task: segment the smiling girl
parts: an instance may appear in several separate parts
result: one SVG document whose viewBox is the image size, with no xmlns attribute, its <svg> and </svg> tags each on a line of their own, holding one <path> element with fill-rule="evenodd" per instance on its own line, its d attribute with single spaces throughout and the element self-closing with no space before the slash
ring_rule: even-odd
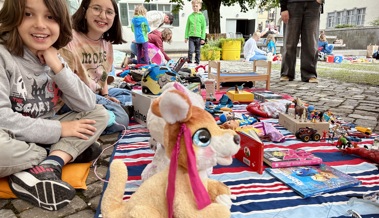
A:
<svg viewBox="0 0 379 218">
<path fill-rule="evenodd" d="M 107 79 L 108 73 L 112 71 L 113 59 L 113 49 L 112 44 L 120 44 L 126 41 L 122 40 L 121 24 L 117 4 L 115 0 L 82 0 L 81 4 L 79 8 L 72 17 L 73 25 L 73 40 L 65 47 L 60 51 L 61 55 L 66 59 L 70 67 L 82 80 L 86 84 L 87 84 L 96 95 L 96 102 L 103 105 L 110 113 L 115 115 L 115 121 L 117 124 L 110 124 L 103 133 L 109 134 L 121 131 L 129 124 L 129 117 L 122 106 L 131 102 L 131 94 L 129 90 L 116 88 L 108 89 Z"/>
<path fill-rule="evenodd" d="M 67 66 L 66 62 L 58 55 L 58 50 L 69 42 L 72 37 L 69 15 L 65 0 L 5 0 L 3 7 L 0 12 L 0 156 L 0 177 L 10 176 L 9 184 L 14 194 L 18 197 L 46 210 L 57 210 L 68 204 L 75 195 L 75 189 L 67 183 L 61 180 L 62 166 L 70 162 L 76 161 L 90 162 L 98 156 L 81 155 L 90 149 L 107 125 L 108 116 L 104 108 L 95 104 L 95 95 Z M 64 102 L 72 111 L 68 113 L 59 113 Z"/>
</svg>

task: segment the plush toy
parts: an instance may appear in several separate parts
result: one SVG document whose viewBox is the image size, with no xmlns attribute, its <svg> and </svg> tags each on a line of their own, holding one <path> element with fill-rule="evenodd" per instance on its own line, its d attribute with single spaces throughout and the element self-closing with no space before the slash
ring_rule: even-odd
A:
<svg viewBox="0 0 379 218">
<path fill-rule="evenodd" d="M 238 152 L 240 145 L 240 137 L 234 131 L 220 129 L 211 115 L 203 109 L 192 105 L 190 98 L 181 86 L 175 86 L 176 89 L 165 92 L 153 101 L 151 107 L 152 113 L 164 119 L 166 123 L 164 130 L 164 142 L 166 154 L 170 159 L 170 166 L 144 181 L 128 201 L 123 201 L 123 197 L 127 175 L 127 170 L 122 160 L 114 160 L 110 167 L 110 176 L 107 188 L 104 193 L 101 205 L 102 215 L 110 218 L 127 217 L 205 217 L 209 218 L 230 217 L 231 195 L 229 188 L 222 183 L 208 178 L 205 170 L 217 163 L 228 165 L 232 163 L 232 156 Z"/>
<path fill-rule="evenodd" d="M 159 172 L 167 167 L 169 163 L 169 158 L 165 154 L 163 143 L 164 143 L 164 127 L 166 123 L 164 119 L 153 114 L 150 108 L 148 109 L 146 122 L 151 138 L 149 142 L 152 148 L 155 152 L 152 162 L 147 165 L 143 171 L 141 176 L 143 181 L 147 179 L 151 176 L 158 172 Z M 165 85 L 162 89 L 162 93 L 170 90 L 175 89 L 174 84 L 177 86 L 181 86 L 184 91 L 186 92 L 190 99 L 193 106 L 196 106 L 200 108 L 204 108 L 205 106 L 204 100 L 203 100 L 201 95 L 195 93 L 187 89 L 180 83 L 170 82 Z M 212 166 L 208 171 L 212 171 Z"/>
</svg>

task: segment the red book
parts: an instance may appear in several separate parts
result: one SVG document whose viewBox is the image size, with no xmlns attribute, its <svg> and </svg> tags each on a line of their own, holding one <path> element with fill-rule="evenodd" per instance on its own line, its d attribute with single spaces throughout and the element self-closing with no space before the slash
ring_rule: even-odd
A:
<svg viewBox="0 0 379 218">
<path fill-rule="evenodd" d="M 238 160 L 244 163 L 250 167 L 254 171 L 260 173 L 258 174 L 262 174 L 264 170 L 263 165 L 263 157 L 264 145 L 261 141 L 259 137 L 254 130 L 242 130 L 240 131 L 236 131 L 240 136 L 241 138 L 240 149 L 236 155 L 235 156 Z"/>
</svg>

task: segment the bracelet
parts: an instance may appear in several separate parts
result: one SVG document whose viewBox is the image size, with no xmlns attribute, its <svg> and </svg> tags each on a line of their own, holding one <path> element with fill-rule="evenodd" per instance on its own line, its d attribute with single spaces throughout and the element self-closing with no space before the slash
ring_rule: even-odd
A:
<svg viewBox="0 0 379 218">
<path fill-rule="evenodd" d="M 110 94 L 104 94 L 101 96 L 106 97 L 110 96 L 108 95 Z"/>
</svg>

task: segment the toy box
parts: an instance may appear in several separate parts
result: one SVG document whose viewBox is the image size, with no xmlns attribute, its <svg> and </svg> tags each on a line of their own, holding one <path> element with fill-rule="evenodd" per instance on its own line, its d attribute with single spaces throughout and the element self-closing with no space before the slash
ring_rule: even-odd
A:
<svg viewBox="0 0 379 218">
<path fill-rule="evenodd" d="M 227 96 L 233 101 L 243 102 L 247 102 L 249 103 L 253 101 L 254 101 L 254 95 L 252 93 L 245 91 L 240 91 L 230 90 L 227 92 Z"/>
<path fill-rule="evenodd" d="M 321 136 L 323 133 L 323 131 L 327 131 L 328 133 L 329 127 L 329 123 L 327 122 L 318 122 L 314 123 L 310 121 L 309 120 L 305 122 L 302 121 L 300 122 L 297 117 L 296 121 L 293 114 L 288 114 L 280 113 L 279 116 L 279 124 L 286 128 L 288 130 L 292 133 L 295 134 L 298 129 L 301 128 L 310 127 L 317 130 L 317 131 Z"/>
<path fill-rule="evenodd" d="M 235 156 L 236 159 L 244 163 L 250 167 L 252 168 L 252 170 L 261 174 L 263 173 L 263 159 L 264 145 L 257 134 L 256 134 L 254 130 L 250 130 L 249 132 L 243 131 L 237 131 L 241 138 L 240 147 L 241 145 L 240 149 Z"/>
<path fill-rule="evenodd" d="M 276 94 L 270 91 L 265 91 L 261 92 L 256 92 L 252 93 L 254 94 L 254 99 L 258 101 L 265 102 L 266 100 L 273 99 L 282 99 L 283 97 L 282 95 Z"/>
<path fill-rule="evenodd" d="M 157 95 L 151 95 L 143 94 L 141 90 L 133 90 L 132 93 L 132 101 L 134 108 L 134 120 L 143 125 L 146 126 L 146 119 L 147 113 L 149 109 L 150 105 L 152 101 L 153 100 L 159 96 Z"/>
</svg>

